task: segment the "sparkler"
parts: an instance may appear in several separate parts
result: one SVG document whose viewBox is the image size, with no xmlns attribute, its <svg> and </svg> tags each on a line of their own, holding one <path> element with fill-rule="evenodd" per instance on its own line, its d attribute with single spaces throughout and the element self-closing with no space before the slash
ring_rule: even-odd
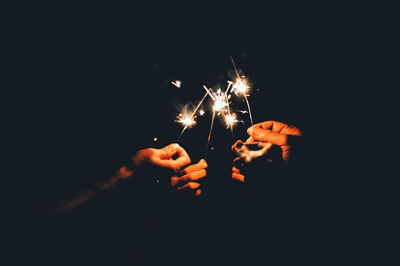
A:
<svg viewBox="0 0 400 266">
<path fill-rule="evenodd" d="M 235 94 L 237 95 L 240 93 L 242 93 L 244 97 L 248 108 L 251 125 L 253 125 L 253 121 L 250 107 L 249 102 L 247 98 L 246 92 L 249 87 L 248 87 L 245 79 L 242 80 L 239 74 L 232 56 L 231 55 L 231 60 L 235 70 L 237 77 L 236 83 L 233 85 L 232 90 L 234 90 Z M 244 78 L 244 76 L 241 77 Z"/>
<path fill-rule="evenodd" d="M 252 115 L 248 99 L 246 93 L 248 88 L 250 88 L 247 84 L 245 78 L 244 80 L 244 76 L 240 77 L 242 78 L 238 77 L 235 83 L 232 87 L 231 91 L 232 91 L 237 95 L 241 94 L 243 95 L 246 102 L 250 119 L 251 123 L 252 126 L 253 124 L 253 122 Z"/>
<path fill-rule="evenodd" d="M 182 81 L 178 80 L 170 82 L 175 86 L 179 88 L 181 87 L 182 83 Z"/>
<path fill-rule="evenodd" d="M 186 111 L 185 114 L 180 113 L 176 121 L 184 125 L 184 127 L 180 134 L 178 138 L 178 142 L 184 132 L 187 128 L 195 125 L 196 123 L 196 121 L 194 119 L 195 114 L 198 109 L 199 108 L 206 97 L 207 96 L 207 92 L 203 97 L 202 99 L 196 107 L 195 110 L 189 115 Z M 202 109 L 201 111 L 203 111 L 203 114 L 200 111 L 200 116 L 204 114 L 204 111 Z"/>
<path fill-rule="evenodd" d="M 180 114 L 179 117 L 178 122 L 183 124 L 184 125 L 186 126 L 184 127 L 190 127 L 196 124 L 196 122 L 191 115 L 184 114 Z"/>
<path fill-rule="evenodd" d="M 186 129 L 196 125 L 195 117 L 196 118 L 195 114 L 207 96 L 208 95 L 214 103 L 211 108 L 212 114 L 210 129 L 207 141 L 207 149 L 210 141 L 216 114 L 221 116 L 225 119 L 226 128 L 230 128 L 233 137 L 233 126 L 238 122 L 244 122 L 237 120 L 236 114 L 230 110 L 230 104 L 229 100 L 233 92 L 237 96 L 243 95 L 246 102 L 248 111 L 243 111 L 239 110 L 238 112 L 245 113 L 249 113 L 251 125 L 253 125 L 253 121 L 249 102 L 247 98 L 248 97 L 247 93 L 249 88 L 245 76 L 240 76 L 234 61 L 231 55 L 231 58 L 237 77 L 236 81 L 227 81 L 227 87 L 224 92 L 220 88 L 215 92 L 204 85 L 203 86 L 205 93 L 203 97 L 196 107 L 193 112 L 189 112 L 185 111 L 178 116 L 176 121 L 182 124 L 184 127 L 178 139 L 178 141 Z M 170 83 L 179 88 L 183 82 L 178 80 Z M 203 116 L 205 112 L 202 108 L 199 112 L 200 116 Z"/>
<path fill-rule="evenodd" d="M 226 128 L 231 127 L 237 122 L 239 121 L 237 120 L 236 119 L 236 115 L 234 114 L 229 114 L 225 116 L 225 121 L 227 126 L 228 127 Z"/>
<path fill-rule="evenodd" d="M 221 89 L 216 90 L 218 92 L 214 92 L 210 89 L 203 85 L 203 87 L 206 91 L 206 95 L 210 96 L 214 102 L 214 104 L 212 108 L 213 113 L 211 123 L 209 134 L 207 142 L 207 148 L 210 141 L 215 117 L 215 114 L 221 115 L 225 117 L 229 116 L 231 131 L 232 133 L 232 125 L 236 122 L 230 118 L 233 116 L 230 114 L 229 101 L 230 95 L 228 95 L 228 93 L 229 89 L 232 84 L 232 82 L 228 82 L 228 88 L 223 93 Z M 226 111 L 229 114 L 225 115 Z"/>
</svg>

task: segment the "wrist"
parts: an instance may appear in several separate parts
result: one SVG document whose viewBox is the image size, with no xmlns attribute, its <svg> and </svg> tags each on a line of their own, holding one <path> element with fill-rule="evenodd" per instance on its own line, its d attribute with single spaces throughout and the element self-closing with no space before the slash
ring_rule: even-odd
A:
<svg viewBox="0 0 400 266">
<path fill-rule="evenodd" d="M 119 180 L 121 179 L 125 179 L 130 177 L 134 175 L 135 173 L 135 169 L 130 169 L 125 166 L 122 166 L 117 172 L 115 175 L 115 178 Z"/>
</svg>

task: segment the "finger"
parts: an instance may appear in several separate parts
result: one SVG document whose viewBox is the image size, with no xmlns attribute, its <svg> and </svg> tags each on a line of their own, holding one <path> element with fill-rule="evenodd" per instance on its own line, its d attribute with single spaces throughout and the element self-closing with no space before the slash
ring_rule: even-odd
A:
<svg viewBox="0 0 400 266">
<path fill-rule="evenodd" d="M 180 169 L 185 166 L 191 163 L 191 160 L 189 156 L 185 150 L 185 149 L 180 146 L 177 149 L 176 153 L 178 157 L 174 160 L 174 161 L 179 170 Z"/>
<path fill-rule="evenodd" d="M 180 183 L 190 181 L 195 181 L 200 179 L 206 176 L 206 170 L 202 169 L 198 171 L 191 172 L 181 177 L 179 177 L 175 176 L 171 177 L 171 186 L 174 186 Z"/>
<path fill-rule="evenodd" d="M 286 124 L 278 121 L 266 121 L 258 124 L 256 124 L 252 127 L 256 127 L 264 129 L 271 130 L 274 132 L 276 132 L 289 135 L 301 136 L 301 132 L 297 127 L 289 125 Z"/>
<path fill-rule="evenodd" d="M 160 149 L 164 152 L 163 160 L 164 159 L 168 159 L 172 157 L 177 151 L 178 147 L 180 147 L 179 144 L 175 143 L 172 143 Z"/>
<path fill-rule="evenodd" d="M 302 135 L 300 129 L 296 128 L 298 127 L 292 126 L 287 126 L 283 128 L 280 133 L 283 134 L 291 135 L 296 136 L 300 136 Z"/>
<path fill-rule="evenodd" d="M 183 169 L 180 174 L 182 175 L 187 174 L 192 172 L 201 170 L 208 167 L 208 166 L 205 160 L 203 159 L 202 159 L 196 164 L 190 165 Z"/>
<path fill-rule="evenodd" d="M 245 180 L 245 176 L 241 174 L 237 173 L 232 173 L 232 178 L 242 182 L 246 181 Z"/>
<path fill-rule="evenodd" d="M 283 145 L 287 144 L 287 135 L 278 133 L 268 129 L 264 129 L 257 127 L 250 127 L 247 132 L 247 133 L 257 141 L 269 142 L 270 143 L 278 145 Z"/>
<path fill-rule="evenodd" d="M 277 121 L 266 121 L 264 122 L 255 124 L 251 127 L 255 127 L 268 130 L 272 130 L 274 132 L 281 132 L 281 131 L 287 124 Z"/>
<path fill-rule="evenodd" d="M 277 121 L 266 121 L 255 125 L 263 129 L 269 129 L 273 131 L 274 132 L 281 132 L 281 131 L 287 124 Z"/>
<path fill-rule="evenodd" d="M 234 173 L 240 173 L 240 170 L 238 168 L 234 167 L 232 169 L 233 174 Z"/>
<path fill-rule="evenodd" d="M 173 152 L 172 148 L 167 149 L 168 145 L 163 151 L 165 156 L 161 156 L 161 159 L 155 159 L 157 163 L 161 166 L 166 167 L 172 169 L 176 172 L 177 172 L 182 168 L 187 165 L 191 163 L 191 159 L 187 153 L 182 147 L 178 145 L 175 151 L 172 155 L 178 154 L 176 155 L 179 157 L 174 160 L 171 159 L 172 156 L 166 157 L 167 156 Z M 170 160 L 165 160 L 168 159 Z"/>
<path fill-rule="evenodd" d="M 286 127 L 287 125 L 287 124 L 280 122 L 276 121 L 272 121 L 272 130 L 273 132 L 277 132 L 281 133 L 282 129 Z"/>
<path fill-rule="evenodd" d="M 235 147 L 236 148 L 238 144 L 241 145 L 239 144 L 244 142 L 242 140 L 238 140 L 231 146 L 231 150 L 234 151 L 235 151 Z"/>
<path fill-rule="evenodd" d="M 177 190 L 187 189 L 191 189 L 193 190 L 198 188 L 199 186 L 200 188 L 200 184 L 195 182 L 190 182 L 182 186 L 177 188 Z"/>
<path fill-rule="evenodd" d="M 284 161 L 288 161 L 290 158 L 289 159 L 290 155 L 290 146 L 288 145 L 283 145 L 282 147 L 281 145 L 282 153 L 282 157 Z"/>
<path fill-rule="evenodd" d="M 178 184 L 180 180 L 180 178 L 175 176 L 173 177 L 171 177 L 171 181 L 170 182 L 171 186 L 174 186 Z"/>
<path fill-rule="evenodd" d="M 180 178 L 179 177 L 179 182 L 188 181 L 195 181 L 200 179 L 206 176 L 206 170 L 203 169 L 198 171 L 192 172 L 190 173 L 185 175 Z"/>
<path fill-rule="evenodd" d="M 245 143 L 253 143 L 257 141 L 252 137 L 250 136 L 246 141 Z"/>
<path fill-rule="evenodd" d="M 196 196 L 200 196 L 202 194 L 202 190 L 201 189 L 197 189 L 195 195 Z"/>
<path fill-rule="evenodd" d="M 275 121 L 266 121 L 264 122 L 255 124 L 249 128 L 256 127 L 264 129 L 271 129 L 272 131 L 273 123 Z"/>
</svg>

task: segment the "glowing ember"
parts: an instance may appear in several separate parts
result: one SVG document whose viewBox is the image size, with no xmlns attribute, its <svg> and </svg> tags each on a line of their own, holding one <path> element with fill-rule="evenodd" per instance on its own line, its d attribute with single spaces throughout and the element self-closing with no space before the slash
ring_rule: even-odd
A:
<svg viewBox="0 0 400 266">
<path fill-rule="evenodd" d="M 248 86 L 246 78 L 244 75 L 240 76 L 232 56 L 231 58 L 237 77 L 236 82 L 231 81 L 227 81 L 228 85 L 223 92 L 220 88 L 215 92 L 203 85 L 204 90 L 206 91 L 204 96 L 195 109 L 189 112 L 186 107 L 178 116 L 176 122 L 181 123 L 184 127 L 178 139 L 178 141 L 186 129 L 186 128 L 194 126 L 196 123 L 195 118 L 196 118 L 195 114 L 207 96 L 208 94 L 214 103 L 211 107 L 212 115 L 210 129 L 207 144 L 207 149 L 210 142 L 215 116 L 220 116 L 224 119 L 227 126 L 231 131 L 233 137 L 233 132 L 232 128 L 235 123 L 240 122 L 245 123 L 241 120 L 237 120 L 236 114 L 231 112 L 230 104 L 229 100 L 234 92 L 237 96 L 241 95 L 246 101 L 248 111 L 238 110 L 241 113 L 248 113 L 250 119 L 251 125 L 253 125 L 253 121 L 249 102 L 247 98 L 250 95 L 246 95 L 250 87 Z M 181 87 L 182 82 L 178 80 L 170 82 L 177 87 Z M 202 116 L 206 113 L 204 110 L 200 108 L 199 115 Z"/>
<path fill-rule="evenodd" d="M 232 89 L 235 93 L 236 94 L 243 93 L 244 95 L 249 87 L 244 79 L 237 78 L 237 79 L 234 85 L 233 83 Z"/>
<path fill-rule="evenodd" d="M 180 80 L 178 80 L 170 82 L 175 86 L 179 88 L 181 87 L 182 83 Z"/>
<path fill-rule="evenodd" d="M 215 92 L 214 94 L 214 98 L 215 98 L 214 102 L 213 111 L 219 112 L 223 110 L 223 109 L 229 105 L 228 100 L 228 98 L 225 93 L 221 93 L 223 92 L 219 89 L 216 94 Z"/>
<path fill-rule="evenodd" d="M 231 127 L 232 126 L 237 122 L 239 121 L 237 120 L 236 119 L 236 115 L 234 114 L 227 114 L 225 117 L 225 121 L 227 125 L 227 127 Z"/>
<path fill-rule="evenodd" d="M 179 117 L 178 122 L 183 124 L 186 127 L 190 127 L 196 124 L 196 121 L 189 115 L 184 115 L 180 114 Z"/>
</svg>

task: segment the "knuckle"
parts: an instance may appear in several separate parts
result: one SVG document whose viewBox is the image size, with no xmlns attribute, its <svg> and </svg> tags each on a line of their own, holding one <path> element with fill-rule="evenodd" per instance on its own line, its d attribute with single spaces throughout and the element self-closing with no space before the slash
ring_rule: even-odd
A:
<svg viewBox="0 0 400 266">
<path fill-rule="evenodd" d="M 180 179 L 176 177 L 172 177 L 171 180 L 171 186 L 174 186 L 178 184 L 179 180 Z"/>
<path fill-rule="evenodd" d="M 188 168 L 183 169 L 182 172 L 183 175 L 186 175 L 190 173 L 190 167 L 186 167 Z"/>
<path fill-rule="evenodd" d="M 201 185 L 199 183 L 191 182 L 190 181 L 189 186 L 191 189 L 195 189 L 199 187 Z"/>
</svg>

